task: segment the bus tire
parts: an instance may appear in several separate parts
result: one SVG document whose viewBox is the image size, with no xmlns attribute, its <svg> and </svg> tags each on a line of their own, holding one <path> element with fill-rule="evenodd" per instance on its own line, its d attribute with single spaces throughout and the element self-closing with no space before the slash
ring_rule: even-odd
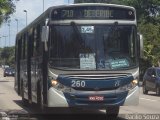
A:
<svg viewBox="0 0 160 120">
<path fill-rule="evenodd" d="M 106 110 L 106 116 L 108 120 L 113 120 L 117 119 L 117 115 L 118 117 L 120 107 L 118 106 L 109 106 L 111 107 L 107 107 Z"/>
</svg>

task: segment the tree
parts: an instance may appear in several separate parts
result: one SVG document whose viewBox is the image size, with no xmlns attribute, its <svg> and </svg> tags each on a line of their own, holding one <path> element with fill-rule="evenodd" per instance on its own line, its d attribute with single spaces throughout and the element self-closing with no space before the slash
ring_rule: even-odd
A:
<svg viewBox="0 0 160 120">
<path fill-rule="evenodd" d="M 14 52 L 15 54 L 14 50 L 15 52 L 15 47 L 6 47 L 2 49 L 1 50 L 1 57 L 0 55 L 1 59 L 1 62 L 0 60 L 1 64 L 6 64 L 12 66 L 14 66 L 14 60 L 15 56 Z"/>
<path fill-rule="evenodd" d="M 13 13 L 14 11 L 15 13 L 15 1 L 19 1 L 17 0 L 0 0 L 0 26 L 4 20 L 5 20 L 5 21 L 9 19 L 11 17 L 9 15 Z"/>
<path fill-rule="evenodd" d="M 160 29 L 160 25 L 155 25 L 152 23 L 143 23 L 139 25 L 139 30 L 142 34 L 143 32 L 144 42 L 144 46 L 145 50 L 144 48 L 145 59 L 151 61 L 152 65 L 156 66 L 160 66 L 157 64 L 159 63 L 160 55 L 160 44 L 159 46 L 160 40 L 160 33 L 159 35 Z"/>
<path fill-rule="evenodd" d="M 132 6 L 136 9 L 138 22 L 143 22 L 148 23 L 150 22 L 156 24 L 159 22 L 160 22 L 159 14 L 160 12 L 160 1 L 158 0 L 118 0 L 121 1 L 122 4 Z"/>
</svg>

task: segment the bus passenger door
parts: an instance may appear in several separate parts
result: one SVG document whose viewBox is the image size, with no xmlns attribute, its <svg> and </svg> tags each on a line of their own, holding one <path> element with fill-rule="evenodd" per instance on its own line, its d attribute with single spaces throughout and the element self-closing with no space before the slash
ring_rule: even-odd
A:
<svg viewBox="0 0 160 120">
<path fill-rule="evenodd" d="M 36 85 L 40 84 L 37 82 L 42 80 L 42 74 L 41 70 L 43 69 L 41 69 L 42 63 L 42 57 L 39 56 L 42 56 L 42 50 L 43 50 L 40 46 L 40 26 L 36 26 L 38 27 L 34 29 L 32 35 L 33 35 L 31 45 L 31 60 L 30 58 L 31 62 L 31 85 L 32 101 L 35 103 L 37 103 L 37 95 L 39 91 L 37 91 L 38 86 Z"/>
<path fill-rule="evenodd" d="M 21 52 L 22 47 L 21 43 L 22 43 L 21 39 L 17 38 L 16 42 L 15 51 L 15 62 L 16 60 L 15 65 L 15 72 L 16 70 L 15 75 L 15 80 L 14 87 L 16 91 L 18 94 L 19 95 L 21 95 L 21 89 L 20 74 L 20 66 Z"/>
<path fill-rule="evenodd" d="M 28 64 L 29 68 L 29 73 L 30 71 L 29 75 L 30 74 L 29 78 L 30 76 L 30 82 L 29 80 L 30 84 L 30 89 L 29 87 L 30 93 L 30 98 L 32 102 L 36 102 L 35 90 L 36 88 L 35 89 L 36 85 L 36 74 L 35 76 L 36 72 L 36 60 L 34 55 L 35 51 L 34 46 L 35 46 L 34 33 L 33 27 L 30 32 L 29 39 L 29 58 L 28 56 L 29 66 Z"/>
<path fill-rule="evenodd" d="M 28 99 L 28 78 L 27 63 L 27 43 L 26 34 L 24 34 L 22 38 L 22 47 L 21 51 L 22 49 L 21 53 L 20 68 L 20 76 L 21 86 L 22 98 Z"/>
</svg>

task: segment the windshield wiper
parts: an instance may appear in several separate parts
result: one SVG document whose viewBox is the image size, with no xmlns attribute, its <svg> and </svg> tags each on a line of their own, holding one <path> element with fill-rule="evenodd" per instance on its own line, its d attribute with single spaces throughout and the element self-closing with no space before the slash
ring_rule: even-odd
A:
<svg viewBox="0 0 160 120">
<path fill-rule="evenodd" d="M 83 39 L 80 32 L 79 31 L 77 26 L 75 22 L 71 21 L 73 22 L 70 23 L 73 28 L 73 30 L 75 33 L 77 38 L 80 42 L 81 43 L 83 44 Z"/>
</svg>

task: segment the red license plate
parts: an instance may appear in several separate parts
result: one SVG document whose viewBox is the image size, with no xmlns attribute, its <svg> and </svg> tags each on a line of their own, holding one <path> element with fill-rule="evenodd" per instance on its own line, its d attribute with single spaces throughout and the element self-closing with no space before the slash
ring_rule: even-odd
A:
<svg viewBox="0 0 160 120">
<path fill-rule="evenodd" d="M 104 96 L 89 96 L 89 100 L 92 101 L 103 101 L 104 100 Z"/>
</svg>

